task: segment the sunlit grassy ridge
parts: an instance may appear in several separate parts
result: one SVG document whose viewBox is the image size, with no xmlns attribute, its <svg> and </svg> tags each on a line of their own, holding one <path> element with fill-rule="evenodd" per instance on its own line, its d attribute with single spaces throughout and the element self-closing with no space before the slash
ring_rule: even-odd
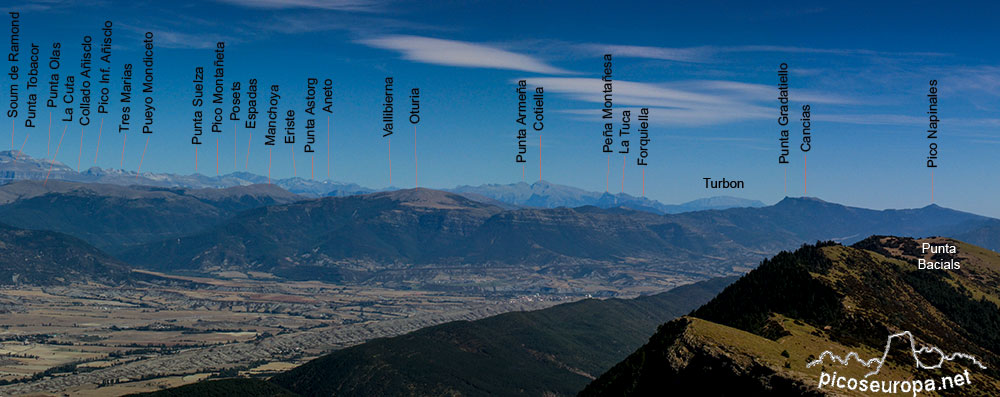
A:
<svg viewBox="0 0 1000 397">
<path fill-rule="evenodd" d="M 925 370 L 916 367 L 907 341 L 894 339 L 886 365 L 869 379 L 934 379 L 971 369 L 975 382 L 957 391 L 961 395 L 986 395 L 1000 389 L 995 365 L 1000 365 L 1000 312 L 997 285 L 1000 255 L 971 245 L 938 238 L 927 240 L 935 244 L 957 244 L 955 259 L 968 264 L 959 271 L 919 270 L 915 260 L 922 255 L 918 240 L 873 236 L 850 248 L 829 242 L 805 246 L 794 252 L 784 252 L 765 262 L 688 316 L 663 325 L 648 343 L 588 386 L 581 395 L 638 394 L 697 386 L 704 393 L 725 395 L 733 393 L 823 394 L 831 390 L 816 388 L 820 373 L 837 371 L 841 375 L 862 379 L 870 370 L 856 361 L 846 366 L 829 360 L 807 369 L 805 365 L 827 350 L 842 357 L 853 351 L 865 360 L 882 356 L 889 335 L 902 331 L 912 331 L 919 345 L 934 345 L 946 352 L 971 353 L 990 368 L 984 371 L 962 360 L 947 363 L 941 370 Z M 936 363 L 939 357 L 932 353 L 919 356 L 926 363 Z M 938 253 L 933 260 L 953 259 Z"/>
</svg>

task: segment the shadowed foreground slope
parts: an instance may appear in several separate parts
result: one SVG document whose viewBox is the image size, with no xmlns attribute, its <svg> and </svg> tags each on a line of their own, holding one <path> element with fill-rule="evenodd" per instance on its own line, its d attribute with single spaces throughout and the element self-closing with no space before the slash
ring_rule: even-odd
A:
<svg viewBox="0 0 1000 397">
<path fill-rule="evenodd" d="M 423 329 L 398 337 L 379 339 L 331 353 L 271 379 L 271 383 L 304 396 L 377 396 L 438 395 L 480 396 L 491 395 L 573 395 L 590 381 L 643 343 L 659 324 L 683 314 L 707 301 L 735 279 L 731 277 L 714 279 L 676 288 L 664 293 L 632 299 L 584 300 L 535 311 L 508 313 L 476 321 L 457 321 Z M 203 383 L 198 395 L 220 395 L 232 384 Z M 247 393 L 243 397 L 271 395 L 266 393 L 261 394 Z M 232 382 L 258 382 L 247 379 Z"/>
</svg>

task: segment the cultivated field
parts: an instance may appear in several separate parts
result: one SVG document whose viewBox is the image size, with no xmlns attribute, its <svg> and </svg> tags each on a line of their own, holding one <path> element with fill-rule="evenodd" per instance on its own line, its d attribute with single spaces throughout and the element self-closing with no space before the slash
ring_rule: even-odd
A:
<svg viewBox="0 0 1000 397">
<path fill-rule="evenodd" d="M 212 376 L 266 376 L 292 367 L 328 351 L 360 343 L 372 338 L 396 335 L 438 323 L 461 319 L 476 319 L 513 310 L 538 309 L 584 296 L 499 293 L 491 294 L 394 288 L 283 281 L 262 273 L 220 275 L 216 278 L 173 276 L 146 272 L 142 278 L 161 277 L 160 281 L 112 287 L 94 284 L 42 287 L 0 287 L 0 384 L 0 395 L 28 394 L 119 395 L 175 386 Z"/>
</svg>

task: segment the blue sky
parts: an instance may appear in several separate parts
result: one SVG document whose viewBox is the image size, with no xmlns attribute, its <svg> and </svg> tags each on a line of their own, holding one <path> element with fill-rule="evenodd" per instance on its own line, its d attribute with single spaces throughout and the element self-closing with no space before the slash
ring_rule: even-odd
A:
<svg viewBox="0 0 1000 397">
<path fill-rule="evenodd" d="M 210 66 L 216 41 L 226 41 L 226 81 L 259 79 L 262 97 L 270 84 L 281 84 L 281 112 L 292 106 L 302 117 L 307 77 L 332 78 L 336 92 L 331 145 L 331 179 L 376 187 L 389 186 L 389 141 L 380 135 L 384 77 L 395 77 L 397 132 L 391 137 L 392 186 L 414 186 L 414 150 L 418 156 L 421 187 L 451 187 L 461 184 L 507 183 L 538 180 L 537 135 L 529 133 L 528 161 L 524 167 L 513 162 L 516 145 L 516 79 L 545 88 L 545 128 L 542 134 L 542 178 L 552 182 L 616 193 L 622 190 L 622 155 L 602 153 L 601 86 L 604 53 L 614 53 L 615 111 L 650 107 L 650 165 L 645 168 L 645 196 L 669 203 L 725 193 L 770 202 L 804 194 L 802 153 L 793 150 L 791 164 L 778 166 L 778 64 L 789 63 L 793 122 L 797 122 L 800 105 L 812 106 L 813 149 L 808 154 L 809 195 L 845 204 L 875 208 L 921 207 L 931 202 L 930 173 L 925 166 L 928 80 L 940 81 L 939 167 L 934 171 L 936 204 L 1000 217 L 995 171 L 1000 163 L 1000 82 L 995 5 L 970 3 L 952 6 L 937 2 L 843 2 L 834 5 L 818 2 L 701 2 L 694 4 L 603 2 L 422 2 L 340 0 L 151 2 L 32 0 L 4 8 L 21 11 L 21 46 L 35 41 L 44 50 L 56 40 L 64 45 L 62 72 L 78 73 L 79 42 L 85 33 L 97 37 L 104 20 L 114 21 L 113 74 L 118 75 L 124 62 L 139 63 L 142 36 L 147 30 L 155 34 L 156 123 L 142 167 L 143 171 L 196 173 L 191 134 L 194 66 Z M 39 158 L 53 153 L 64 124 L 54 122 L 49 143 L 45 108 L 35 129 L 25 129 L 22 116 L 15 121 L 14 144 Z M 94 165 L 99 121 L 85 128 L 69 126 L 57 159 L 75 167 L 83 139 L 81 168 Z M 220 136 L 219 173 L 245 169 L 248 131 L 227 121 Z M 271 176 L 293 176 L 292 150 L 296 176 L 310 177 L 310 158 L 297 147 L 279 145 L 272 150 Z M 97 166 L 119 168 L 122 139 L 112 128 L 117 111 L 106 119 Z M 407 90 L 420 87 L 422 120 L 415 136 L 404 118 Z M 260 126 L 250 142 L 249 170 L 262 175 L 269 169 Z M 624 192 L 642 195 L 641 169 L 634 164 L 635 137 L 632 154 L 625 158 Z M 326 119 L 319 116 L 319 148 L 315 155 L 315 178 L 326 179 Z M 124 169 L 136 170 L 146 140 L 136 134 L 126 140 Z M 215 136 L 199 148 L 198 173 L 215 174 Z M 746 189 L 724 192 L 704 189 L 703 177 L 744 180 Z M 801 136 L 793 127 L 792 143 Z"/>
</svg>

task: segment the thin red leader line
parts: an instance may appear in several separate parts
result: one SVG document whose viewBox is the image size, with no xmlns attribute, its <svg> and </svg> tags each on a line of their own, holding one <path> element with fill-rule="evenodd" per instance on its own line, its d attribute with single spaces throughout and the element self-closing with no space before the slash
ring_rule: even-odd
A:
<svg viewBox="0 0 1000 397">
<path fill-rule="evenodd" d="M 48 134 L 48 138 L 46 150 L 46 158 L 48 158 L 50 154 L 51 133 L 51 112 L 49 113 Z"/>
<path fill-rule="evenodd" d="M 607 158 L 607 164 L 606 183 L 606 192 L 609 192 L 609 188 L 610 168 L 610 153 Z"/>
<path fill-rule="evenodd" d="M 127 138 L 127 133 L 122 133 L 123 140 L 122 144 L 121 161 L 120 168 L 124 170 L 124 163 L 125 153 Z"/>
<path fill-rule="evenodd" d="M 388 151 L 388 162 L 389 184 L 391 187 L 392 183 L 392 177 L 391 150 L 391 137 L 387 137 Z"/>
<path fill-rule="evenodd" d="M 417 155 L 417 147 L 416 142 L 417 136 L 416 129 L 416 125 L 414 125 L 414 151 L 415 173 L 415 188 L 419 188 L 419 169 Z"/>
<path fill-rule="evenodd" d="M 645 169 L 643 166 L 642 171 L 642 196 L 645 197 Z"/>
<path fill-rule="evenodd" d="M 29 130 L 24 139 L 17 153 L 16 152 L 14 156 L 15 160 L 18 154 L 23 154 L 23 149 L 29 136 L 30 136 L 30 130 Z"/>
<path fill-rule="evenodd" d="M 61 147 L 61 144 L 65 135 L 66 131 L 68 128 L 68 123 L 65 127 L 64 125 L 64 130 L 60 138 L 59 143 L 57 146 L 57 149 L 52 159 L 53 160 L 57 157 Z M 45 181 L 44 179 L 43 186 L 47 185 L 47 180 L 50 174 L 55 161 L 53 161 L 50 165 L 49 169 L 46 174 Z"/>
<path fill-rule="evenodd" d="M 23 155 L 23 149 L 29 136 L 30 136 L 30 129 L 26 134 L 25 138 L 17 153 L 13 153 L 12 152 L 15 163 L 18 156 L 19 155 Z"/>
<path fill-rule="evenodd" d="M 621 177 L 621 193 L 624 193 L 625 170 L 626 166 L 626 158 L 627 157 L 623 156 L 622 176 Z"/>
<path fill-rule="evenodd" d="M 10 150 L 13 151 L 15 146 L 14 145 L 15 126 L 15 122 L 13 118 L 11 121 L 12 122 L 11 133 L 11 146 Z M 15 153 L 12 164 L 16 164 L 17 156 Z"/>
<path fill-rule="evenodd" d="M 808 167 L 807 166 L 807 155 L 804 155 L 804 195 L 808 197 L 807 171 Z"/>
<path fill-rule="evenodd" d="M 219 174 L 219 157 L 220 139 L 222 139 L 218 136 L 217 135 L 216 154 L 216 170 L 218 176 Z"/>
<path fill-rule="evenodd" d="M 246 159 L 245 170 L 248 170 L 249 165 L 250 153 L 251 146 L 252 142 L 252 130 L 248 130 L 249 135 L 248 138 L 248 142 Z"/>
<path fill-rule="evenodd" d="M 96 164 L 97 162 L 100 146 L 103 127 L 104 118 L 102 117 L 100 124 L 96 152 L 95 150 L 94 163 Z"/>
<path fill-rule="evenodd" d="M 78 151 L 78 158 L 77 169 L 79 170 L 81 165 L 82 155 L 83 142 L 84 134 L 84 128 L 81 128 L 80 139 L 80 143 Z"/>
<path fill-rule="evenodd" d="M 23 155 L 23 149 L 29 136 L 30 136 L 30 129 L 26 134 L 25 138 L 17 153 L 13 153 L 12 152 L 15 163 L 18 156 L 19 155 Z"/>
<path fill-rule="evenodd" d="M 147 136 L 147 138 L 145 142 L 139 165 L 137 169 L 136 178 L 138 180 L 141 174 L 141 170 L 144 160 L 144 159 L 150 138 L 150 136 Z"/>
<path fill-rule="evenodd" d="M 328 126 L 327 130 L 328 134 L 327 145 L 327 151 L 326 155 L 327 159 L 327 168 L 326 166 L 327 179 L 330 179 L 330 161 L 331 153 L 330 146 L 331 140 L 330 117 L 328 114 Z"/>
<path fill-rule="evenodd" d="M 542 147 L 541 138 L 541 134 L 539 134 L 538 139 L 539 142 L 538 147 L 538 165 L 539 175 L 538 180 L 541 181 L 542 179 L 542 158 L 541 153 Z"/>
</svg>

